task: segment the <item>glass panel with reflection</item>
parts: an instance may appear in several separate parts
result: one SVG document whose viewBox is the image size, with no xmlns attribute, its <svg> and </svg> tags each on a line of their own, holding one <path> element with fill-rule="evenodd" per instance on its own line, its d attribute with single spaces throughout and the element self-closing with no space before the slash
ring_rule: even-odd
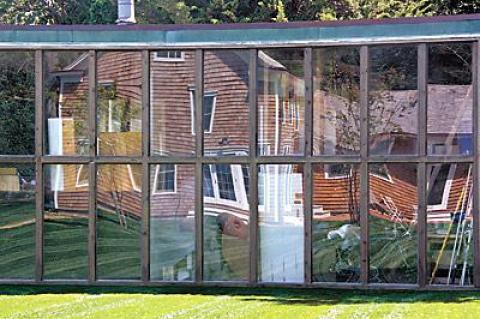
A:
<svg viewBox="0 0 480 319">
<path fill-rule="evenodd" d="M 205 52 L 204 61 L 204 103 L 203 107 L 204 143 L 204 155 L 209 156 L 221 156 L 248 155 L 249 147 L 249 106 L 248 102 L 249 60 L 249 50 L 216 50 Z"/>
<path fill-rule="evenodd" d="M 141 261 L 140 244 L 142 213 L 142 167 L 138 164 L 102 164 L 97 166 L 97 196 L 96 200 L 97 208 L 97 278 L 102 279 L 141 279 Z"/>
<path fill-rule="evenodd" d="M 379 46 L 370 48 L 369 98 L 369 151 L 371 155 L 409 155 L 417 153 L 417 119 L 418 101 L 417 78 L 417 46 Z"/>
<path fill-rule="evenodd" d="M 360 148 L 360 108 L 359 104 L 360 80 L 360 60 L 358 48 L 337 48 L 318 48 L 313 50 L 313 79 L 314 83 L 313 112 L 313 155 L 358 155 Z"/>
<path fill-rule="evenodd" d="M 97 150 L 99 155 L 106 156 L 138 156 L 142 155 L 141 144 L 142 123 L 141 119 L 142 107 L 142 52 L 117 51 L 99 52 L 97 58 L 97 129 Z"/>
<path fill-rule="evenodd" d="M 259 218 L 258 222 L 259 240 L 259 282 L 289 282 L 296 283 L 304 281 L 304 214 L 303 203 L 304 199 L 303 188 L 303 165 L 282 165 L 270 164 L 259 166 L 258 184 L 259 200 L 258 212 Z"/>
<path fill-rule="evenodd" d="M 0 53 L 0 155 L 31 155 L 35 153 L 35 74 L 34 51 L 5 51 Z"/>
<path fill-rule="evenodd" d="M 88 72 L 88 52 L 66 51 L 47 51 L 44 56 L 45 62 L 44 73 L 45 89 L 45 103 L 46 130 L 47 155 L 89 155 L 88 124 L 88 97 L 89 93 Z"/>
<path fill-rule="evenodd" d="M 473 155 L 473 101 L 474 91 L 472 71 L 472 45 L 468 43 L 453 43 L 435 44 L 429 45 L 428 85 L 427 118 L 427 150 L 429 155 Z"/>
<path fill-rule="evenodd" d="M 2 164 L 0 167 L 0 257 L 0 278 L 5 279 L 33 279 L 35 272 L 35 224 L 36 220 L 35 213 L 35 165 L 29 164 Z"/>
<path fill-rule="evenodd" d="M 474 216 L 473 209 L 473 165 L 464 163 L 446 163 L 442 164 L 427 164 L 427 272 L 428 284 L 466 286 L 473 285 L 473 247 L 473 220 Z"/>
<path fill-rule="evenodd" d="M 157 281 L 193 281 L 194 277 L 195 243 L 195 166 L 187 164 L 160 164 L 151 166 L 150 177 L 151 185 L 150 208 L 150 279 Z"/>
<path fill-rule="evenodd" d="M 242 169 L 242 165 L 224 164 L 205 164 L 203 169 L 204 179 L 204 264 L 204 279 L 208 281 L 243 281 L 248 279 L 249 263 L 249 218 L 248 185 L 244 186 L 248 181 L 248 167 Z"/>
<path fill-rule="evenodd" d="M 258 154 L 267 156 L 286 155 L 302 155 L 304 151 L 304 115 L 305 99 L 304 70 L 304 51 L 300 49 L 271 49 L 258 51 L 258 87 L 257 91 L 258 109 L 258 132 L 257 142 Z"/>
<path fill-rule="evenodd" d="M 151 116 L 150 141 L 151 155 L 158 156 L 191 156 L 195 155 L 194 114 L 193 116 L 195 85 L 195 51 L 187 50 L 160 50 L 151 52 L 150 61 L 150 98 Z M 212 98 L 206 97 L 205 105 L 213 105 Z"/>
<path fill-rule="evenodd" d="M 319 164 L 313 165 L 313 188 L 312 255 L 312 280 L 318 282 L 357 282 L 360 277 L 360 192 L 360 183 L 359 165 L 338 163 L 333 164 Z"/>
<path fill-rule="evenodd" d="M 376 283 L 395 283 L 414 284 L 417 280 L 417 213 L 418 202 L 417 197 L 417 164 L 378 163 L 369 166 L 369 238 L 369 262 L 370 266 L 369 275 L 369 281 Z"/>
<path fill-rule="evenodd" d="M 44 165 L 44 250 L 44 279 L 87 279 L 88 273 L 88 218 L 89 192 L 88 165 L 60 164 Z"/>
</svg>

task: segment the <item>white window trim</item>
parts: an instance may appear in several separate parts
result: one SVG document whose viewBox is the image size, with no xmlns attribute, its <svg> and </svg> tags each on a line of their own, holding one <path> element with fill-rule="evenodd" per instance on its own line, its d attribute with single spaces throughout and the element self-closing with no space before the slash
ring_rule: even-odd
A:
<svg viewBox="0 0 480 319">
<path fill-rule="evenodd" d="M 215 113 L 216 108 L 217 94 L 214 92 L 204 92 L 204 97 L 209 96 L 213 96 L 213 102 L 211 114 L 211 118 L 209 128 L 209 130 L 205 131 L 204 129 L 204 134 L 208 134 L 212 133 Z M 195 93 L 194 95 L 195 90 L 189 90 L 190 96 L 190 101 L 191 121 L 191 125 L 192 135 L 195 135 L 195 122 L 194 113 Z"/>
<path fill-rule="evenodd" d="M 446 180 L 442 197 L 442 201 L 441 204 L 432 205 L 427 205 L 427 211 L 428 210 L 443 210 L 447 209 L 450 192 L 454 176 L 456 169 L 456 164 L 450 164 L 449 172 Z M 428 176 L 430 176 L 431 172 L 432 171 L 428 172 Z M 435 166 L 431 166 L 433 170 L 433 168 Z M 427 200 L 426 198 L 428 204 L 428 197 Z"/>
<path fill-rule="evenodd" d="M 86 183 L 82 183 L 80 180 L 80 177 L 82 169 L 84 169 L 85 164 L 80 164 L 78 170 L 77 169 L 76 183 L 76 187 L 87 187 L 88 185 L 88 177 Z"/>
<path fill-rule="evenodd" d="M 153 57 L 153 61 L 164 62 L 184 62 L 185 60 L 185 52 L 183 51 L 181 51 L 181 56 L 180 58 L 169 58 L 159 57 L 157 53 L 159 52 L 157 51 L 179 51 L 181 50 L 157 50 L 156 52 L 155 50 Z"/>
<path fill-rule="evenodd" d="M 154 187 L 152 193 L 152 194 L 156 195 L 173 194 L 177 193 L 177 165 L 174 165 L 174 190 L 172 191 L 157 191 L 158 176 L 160 171 L 160 168 L 161 164 L 157 165 L 156 165 L 154 181 Z"/>
<path fill-rule="evenodd" d="M 140 192 L 142 191 L 140 186 L 136 184 L 133 174 L 133 172 L 131 164 L 127 164 L 128 171 L 132 186 L 135 191 Z"/>
<path fill-rule="evenodd" d="M 208 164 L 209 166 L 212 182 L 214 197 L 210 197 L 204 196 L 204 203 L 209 204 L 216 204 L 230 206 L 240 209 L 245 210 L 249 208 L 248 198 L 245 190 L 245 186 L 244 182 L 242 169 L 240 164 L 229 165 L 232 173 L 233 184 L 235 196 L 236 200 L 224 199 L 220 197 L 220 193 L 216 171 L 213 173 L 211 166 L 216 164 Z"/>
</svg>

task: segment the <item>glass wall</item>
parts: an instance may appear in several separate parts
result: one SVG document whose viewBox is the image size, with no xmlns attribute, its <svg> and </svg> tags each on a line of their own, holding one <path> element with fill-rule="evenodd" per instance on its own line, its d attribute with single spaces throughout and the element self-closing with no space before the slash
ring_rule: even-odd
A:
<svg viewBox="0 0 480 319">
<path fill-rule="evenodd" d="M 270 165 L 260 165 L 258 173 L 258 204 L 259 260 L 259 282 L 304 282 L 304 214 L 303 165 L 282 165 L 272 164 Z"/>
<path fill-rule="evenodd" d="M 0 230 L 0 279 L 74 280 L 133 280 L 139 282 L 213 282 L 304 283 L 381 284 L 474 285 L 474 225 L 475 160 L 474 137 L 476 82 L 472 66 L 477 63 L 471 42 L 430 43 L 351 46 L 239 49 L 202 49 L 202 61 L 194 49 L 124 50 L 45 50 L 39 53 L 14 51 L 0 53 L 0 95 Z M 248 123 L 252 106 L 256 106 L 256 123 Z M 204 124 L 194 121 L 197 110 Z M 419 125 L 425 114 L 428 125 Z M 256 61 L 257 71 L 253 72 L 251 61 Z"/>
<path fill-rule="evenodd" d="M 357 282 L 360 277 L 360 209 L 359 201 L 360 183 L 359 166 L 354 164 L 334 163 L 336 164 L 314 164 L 313 169 L 313 197 L 312 202 L 313 206 L 312 223 L 312 280 L 318 282 Z"/>
<path fill-rule="evenodd" d="M 417 164 L 405 164 L 389 163 L 387 164 L 373 164 L 369 166 L 369 238 L 370 266 L 369 281 L 376 283 L 417 283 L 417 234 L 416 227 L 418 219 L 417 214 L 418 201 L 417 196 Z"/>
<path fill-rule="evenodd" d="M 89 65 L 87 52 L 64 51 L 54 51 L 44 53 L 45 108 L 46 124 L 46 139 L 47 149 L 46 153 L 49 155 L 89 155 L 88 122 L 88 67 Z"/>
<path fill-rule="evenodd" d="M 36 183 L 35 174 L 35 166 L 30 164 L 0 164 L 0 277 L 2 279 L 33 279 L 35 274 L 35 224 L 36 220 L 35 213 L 35 187 Z"/>
<path fill-rule="evenodd" d="M 272 49 L 259 51 L 257 60 L 258 68 L 257 72 L 258 80 L 257 87 L 258 117 L 257 151 L 259 155 L 268 155 L 272 156 L 285 155 L 304 155 L 304 118 L 305 96 L 304 65 L 304 51 L 300 49 Z"/>
<path fill-rule="evenodd" d="M 135 164 L 102 164 L 97 167 L 97 192 L 96 196 L 97 214 L 96 226 L 97 230 L 97 278 L 102 279 L 141 279 L 140 241 L 142 216 L 143 212 L 141 199 L 142 191 L 141 186 L 142 174 L 141 165 Z"/>
<path fill-rule="evenodd" d="M 74 165 L 66 164 L 60 165 L 44 165 L 44 257 L 44 271 L 43 278 L 48 279 L 87 279 L 88 273 L 88 218 L 89 196 L 88 187 L 89 183 L 88 174 L 88 165 Z"/>
<path fill-rule="evenodd" d="M 195 166 L 186 164 L 160 164 L 151 166 L 150 173 L 151 190 L 150 197 L 150 276 L 151 280 L 166 281 L 192 281 L 194 277 L 195 243 L 195 204 L 194 200 L 195 178 Z"/>
</svg>

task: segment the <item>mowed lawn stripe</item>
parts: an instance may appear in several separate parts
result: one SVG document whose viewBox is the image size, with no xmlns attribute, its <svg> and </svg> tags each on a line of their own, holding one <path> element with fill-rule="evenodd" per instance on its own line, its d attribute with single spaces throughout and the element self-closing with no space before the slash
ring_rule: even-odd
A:
<svg viewBox="0 0 480 319">
<path fill-rule="evenodd" d="M 144 319 L 244 319 L 298 319 L 330 319 L 381 318 L 390 319 L 413 318 L 437 318 L 460 319 L 477 318 L 480 311 L 480 294 L 476 292 L 402 292 L 334 290 L 324 289 L 255 289 L 200 288 L 96 287 L 36 286 L 0 286 L 0 318 L 5 319 L 33 318 L 50 319 L 56 318 L 67 319 L 97 319 L 110 318 L 121 319 L 125 318 Z"/>
</svg>

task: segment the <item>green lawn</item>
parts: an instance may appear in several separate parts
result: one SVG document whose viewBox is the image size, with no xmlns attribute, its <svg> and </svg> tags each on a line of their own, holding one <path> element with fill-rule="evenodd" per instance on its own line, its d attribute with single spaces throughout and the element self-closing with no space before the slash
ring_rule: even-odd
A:
<svg viewBox="0 0 480 319">
<path fill-rule="evenodd" d="M 297 318 L 301 319 L 314 318 L 416 318 L 478 318 L 480 313 L 480 294 L 471 292 L 378 292 L 326 290 L 282 289 L 157 288 L 129 288 L 119 287 L 113 288 L 83 287 L 28 287 L 0 286 L 0 318 L 113 318 L 117 319 L 126 318 L 246 318 L 262 319 L 267 318 Z"/>
</svg>

